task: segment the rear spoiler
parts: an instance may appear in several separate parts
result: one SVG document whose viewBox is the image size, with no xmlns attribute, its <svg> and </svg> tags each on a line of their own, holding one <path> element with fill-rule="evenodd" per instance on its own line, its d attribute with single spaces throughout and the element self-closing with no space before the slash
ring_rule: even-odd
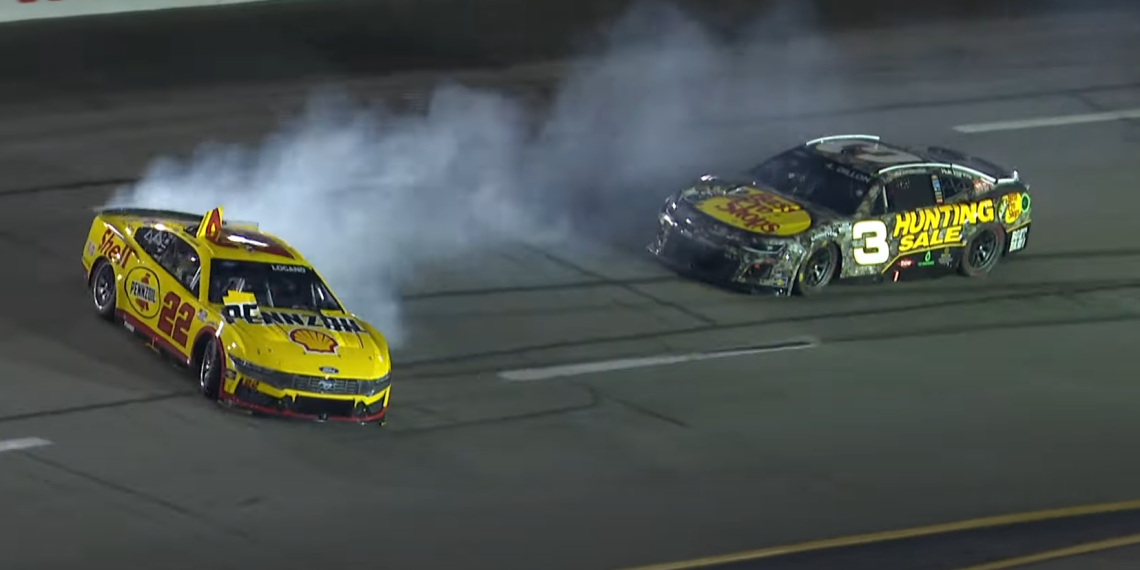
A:
<svg viewBox="0 0 1140 570">
<path fill-rule="evenodd" d="M 206 226 L 207 218 L 217 211 L 220 222 L 220 227 L 227 228 L 242 229 L 252 231 L 259 231 L 259 225 L 256 221 L 224 220 L 221 216 L 221 206 L 203 215 L 183 211 L 130 207 L 97 207 L 92 210 L 98 215 L 127 216 L 145 218 L 159 218 L 170 219 L 189 224 L 199 221 L 199 229 Z"/>
</svg>

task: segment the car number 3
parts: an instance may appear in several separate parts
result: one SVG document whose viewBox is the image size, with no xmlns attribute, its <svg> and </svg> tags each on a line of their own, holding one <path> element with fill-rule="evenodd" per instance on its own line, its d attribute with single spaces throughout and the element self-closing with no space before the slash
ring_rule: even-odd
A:
<svg viewBox="0 0 1140 570">
<path fill-rule="evenodd" d="M 886 224 L 880 220 L 862 220 L 852 225 L 852 241 L 864 240 L 864 245 L 853 247 L 853 258 L 859 265 L 871 265 L 884 263 L 888 261 L 890 255 Z"/>
</svg>

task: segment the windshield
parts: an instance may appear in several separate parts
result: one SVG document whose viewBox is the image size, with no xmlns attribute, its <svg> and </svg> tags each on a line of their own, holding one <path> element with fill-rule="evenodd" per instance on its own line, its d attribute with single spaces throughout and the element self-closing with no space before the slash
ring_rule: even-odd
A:
<svg viewBox="0 0 1140 570">
<path fill-rule="evenodd" d="M 260 307 L 287 308 L 303 310 L 342 310 L 327 287 L 314 272 L 305 266 L 228 260 L 213 260 L 211 265 L 209 299 L 213 303 L 220 303 L 228 291 L 253 292 Z"/>
<path fill-rule="evenodd" d="M 844 215 L 854 215 L 869 190 L 870 177 L 805 149 L 795 149 L 779 155 L 753 168 L 749 173 L 755 180 L 782 193 L 831 210 Z"/>
</svg>

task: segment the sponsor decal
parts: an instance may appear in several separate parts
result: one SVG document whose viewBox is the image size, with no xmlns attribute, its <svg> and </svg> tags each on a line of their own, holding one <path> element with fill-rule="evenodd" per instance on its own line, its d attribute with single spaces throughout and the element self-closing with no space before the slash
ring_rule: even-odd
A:
<svg viewBox="0 0 1140 570">
<path fill-rule="evenodd" d="M 948 248 L 947 249 L 943 249 L 938 261 L 939 264 L 946 267 L 950 267 L 953 262 L 953 256 Z"/>
<path fill-rule="evenodd" d="M 1011 233 L 1009 250 L 1011 253 L 1023 249 L 1026 243 L 1028 227 L 1023 227 Z"/>
<path fill-rule="evenodd" d="M 88 240 L 86 247 L 86 253 L 88 257 L 95 255 L 97 248 L 96 244 L 92 241 Z"/>
<path fill-rule="evenodd" d="M 305 328 L 291 330 L 288 336 L 293 343 L 300 345 L 304 349 L 306 353 L 329 354 L 335 354 L 338 344 L 334 338 L 324 332 L 317 330 Z"/>
<path fill-rule="evenodd" d="M 101 238 L 100 244 L 97 249 L 98 253 L 106 256 L 111 262 L 120 267 L 126 267 L 127 263 L 135 254 L 134 248 L 127 246 L 115 230 L 108 226 Z"/>
<path fill-rule="evenodd" d="M 252 325 L 260 325 L 271 326 L 275 325 L 292 326 L 299 326 L 331 330 L 335 332 L 365 333 L 363 327 L 355 319 L 344 317 L 331 317 L 323 315 L 298 313 L 273 310 L 258 309 L 255 305 L 245 304 L 243 305 L 227 305 L 223 310 L 223 316 L 227 323 L 233 324 L 239 320 Z"/>
<path fill-rule="evenodd" d="M 154 318 L 160 310 L 159 295 L 160 290 L 159 279 L 156 273 L 144 267 L 137 267 L 130 272 L 125 280 L 129 300 L 132 306 L 139 315 L 145 318 Z"/>
<path fill-rule="evenodd" d="M 999 207 L 999 216 L 1006 225 L 1011 225 L 1017 221 L 1029 207 L 1030 201 L 1028 194 L 1024 194 L 1016 191 L 1015 193 L 1007 194 L 1002 197 Z"/>
<path fill-rule="evenodd" d="M 932 251 L 927 251 L 922 261 L 918 262 L 918 267 L 928 267 L 933 266 L 935 262 L 932 258 Z"/>
<path fill-rule="evenodd" d="M 223 317 L 226 323 L 231 324 L 241 321 L 251 325 L 307 327 L 313 329 L 324 329 L 336 332 L 355 333 L 365 333 L 364 329 L 356 319 L 345 317 L 332 317 L 321 314 L 308 314 L 282 310 L 272 310 L 260 309 L 253 293 L 230 291 L 223 299 Z"/>
<path fill-rule="evenodd" d="M 991 198 L 977 202 L 958 204 L 949 204 L 896 214 L 893 236 L 899 241 L 899 253 L 936 247 L 945 244 L 959 244 L 962 240 L 962 229 L 969 224 L 986 223 L 995 221 L 994 202 Z"/>
<path fill-rule="evenodd" d="M 709 198 L 697 204 L 697 209 L 726 224 L 755 233 L 783 236 L 798 234 L 809 228 L 811 224 L 811 215 L 797 204 L 773 193 L 753 188 L 744 188 L 728 195 Z"/>
<path fill-rule="evenodd" d="M 323 373 L 330 374 L 338 374 L 339 372 L 338 368 L 323 366 L 318 369 Z"/>
</svg>

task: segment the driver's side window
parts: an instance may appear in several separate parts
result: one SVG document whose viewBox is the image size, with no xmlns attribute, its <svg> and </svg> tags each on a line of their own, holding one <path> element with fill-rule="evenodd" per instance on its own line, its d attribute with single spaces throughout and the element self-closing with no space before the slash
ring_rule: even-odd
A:
<svg viewBox="0 0 1140 570">
<path fill-rule="evenodd" d="M 886 195 L 887 211 L 893 213 L 903 212 L 935 205 L 935 195 L 933 181 L 929 173 L 918 173 L 898 177 L 886 184 Z"/>
<path fill-rule="evenodd" d="M 168 234 L 172 239 L 157 262 L 197 298 L 199 291 L 199 280 L 201 272 L 201 265 L 199 256 L 192 246 L 184 240 L 172 234 Z"/>
</svg>

